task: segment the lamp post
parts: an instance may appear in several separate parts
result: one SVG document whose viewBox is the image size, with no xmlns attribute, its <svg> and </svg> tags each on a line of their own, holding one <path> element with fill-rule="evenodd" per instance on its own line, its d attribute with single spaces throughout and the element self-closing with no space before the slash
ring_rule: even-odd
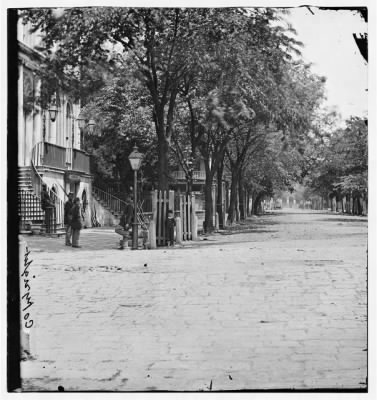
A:
<svg viewBox="0 0 377 400">
<path fill-rule="evenodd" d="M 50 105 L 49 110 L 50 118 L 52 122 L 56 122 L 55 121 L 57 115 L 57 111 L 58 111 L 56 106 L 54 103 Z"/>
<path fill-rule="evenodd" d="M 134 250 L 138 249 L 138 233 L 137 210 L 137 172 L 140 168 L 143 156 L 138 150 L 136 143 L 133 150 L 129 156 L 129 160 L 131 167 L 134 172 L 134 214 L 132 234 L 133 234 L 132 247 L 133 251 Z"/>
</svg>

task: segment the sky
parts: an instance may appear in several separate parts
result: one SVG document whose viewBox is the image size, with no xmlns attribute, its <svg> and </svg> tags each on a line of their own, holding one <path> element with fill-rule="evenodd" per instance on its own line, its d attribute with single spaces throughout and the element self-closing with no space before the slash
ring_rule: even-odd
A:
<svg viewBox="0 0 377 400">
<path fill-rule="evenodd" d="M 305 7 L 291 9 L 291 15 L 287 18 L 297 32 L 297 39 L 305 44 L 302 50 L 305 61 L 313 63 L 312 71 L 327 78 L 326 87 L 327 98 L 325 105 L 329 107 L 335 107 L 344 120 L 352 115 L 362 117 L 367 116 L 368 104 L 368 65 L 360 53 L 352 34 L 365 34 L 368 30 L 367 24 L 360 15 L 350 11 L 320 10 L 314 7 L 309 7 L 313 14 Z"/>
</svg>

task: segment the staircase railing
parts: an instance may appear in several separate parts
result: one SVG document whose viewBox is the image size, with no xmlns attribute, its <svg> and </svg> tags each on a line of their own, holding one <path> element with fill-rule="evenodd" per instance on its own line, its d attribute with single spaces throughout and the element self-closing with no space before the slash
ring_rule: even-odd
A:
<svg viewBox="0 0 377 400">
<path fill-rule="evenodd" d="M 115 213 L 122 214 L 124 211 L 126 207 L 126 202 L 115 196 L 97 187 L 92 186 L 92 189 L 93 193 L 97 199 L 103 203 L 106 207 L 110 209 Z"/>
<path fill-rule="evenodd" d="M 119 198 L 103 190 L 98 188 L 99 187 L 92 186 L 93 195 L 106 207 L 114 213 L 119 214 L 123 214 L 126 208 L 127 203 Z M 138 222 L 143 229 L 148 229 L 149 223 L 148 213 L 144 213 L 142 207 L 142 202 L 139 201 L 137 207 L 137 216 Z"/>
<path fill-rule="evenodd" d="M 37 170 L 36 165 L 41 165 L 42 163 L 40 158 L 43 153 L 43 143 L 41 142 L 35 145 L 32 150 L 31 161 L 31 179 L 34 193 L 41 202 L 41 197 L 42 185 L 45 184 L 49 193 L 50 193 L 55 205 L 54 220 L 54 224 L 53 231 L 55 231 L 57 225 L 63 225 L 64 219 L 64 201 L 55 193 L 43 179 Z"/>
</svg>

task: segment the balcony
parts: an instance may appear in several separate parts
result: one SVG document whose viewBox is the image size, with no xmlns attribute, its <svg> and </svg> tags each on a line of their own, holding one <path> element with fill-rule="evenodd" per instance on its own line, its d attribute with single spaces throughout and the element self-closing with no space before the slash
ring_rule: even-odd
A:
<svg viewBox="0 0 377 400">
<path fill-rule="evenodd" d="M 176 180 L 181 181 L 185 181 L 187 180 L 186 175 L 184 171 L 175 171 L 170 175 Z M 206 177 L 205 171 L 193 171 L 193 181 L 205 181 Z"/>
<path fill-rule="evenodd" d="M 90 173 L 90 156 L 83 151 L 75 149 L 73 151 L 73 157 L 72 170 L 86 173 Z"/>
<path fill-rule="evenodd" d="M 77 149 L 67 148 L 49 143 L 44 143 L 40 142 L 33 148 L 32 155 L 32 160 L 35 167 L 48 167 L 66 170 L 71 170 L 90 174 L 90 156 L 83 151 Z"/>
</svg>

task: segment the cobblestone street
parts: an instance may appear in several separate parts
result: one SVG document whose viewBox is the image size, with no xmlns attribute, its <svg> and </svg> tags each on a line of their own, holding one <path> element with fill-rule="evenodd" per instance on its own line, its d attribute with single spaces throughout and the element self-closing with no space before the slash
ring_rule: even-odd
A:
<svg viewBox="0 0 377 400">
<path fill-rule="evenodd" d="M 55 390 L 61 385 L 66 391 L 87 390 L 141 391 L 163 390 L 196 391 L 332 388 L 365 388 L 367 373 L 367 218 L 310 212 L 288 212 L 284 211 L 252 219 L 252 229 L 248 232 L 229 235 L 217 234 L 182 247 L 134 251 L 116 251 L 119 236 L 112 230 L 100 228 L 83 230 L 80 241 L 81 250 L 64 246 L 64 238 L 24 237 L 30 250 L 32 279 L 30 293 L 33 304 L 29 310 L 35 324 L 30 330 L 30 347 L 32 358 L 22 362 L 23 390 Z"/>
</svg>

